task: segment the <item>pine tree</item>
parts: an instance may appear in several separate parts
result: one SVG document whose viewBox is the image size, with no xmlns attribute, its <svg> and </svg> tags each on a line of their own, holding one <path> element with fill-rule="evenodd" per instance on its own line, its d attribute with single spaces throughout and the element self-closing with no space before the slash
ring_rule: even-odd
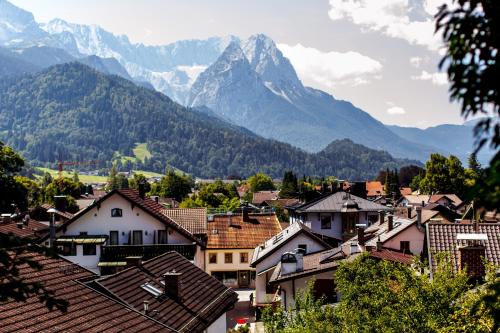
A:
<svg viewBox="0 0 500 333">
<path fill-rule="evenodd" d="M 107 189 L 108 190 L 110 191 L 119 188 L 117 176 L 117 169 L 115 164 L 114 163 L 110 170 L 108 178 Z"/>
</svg>

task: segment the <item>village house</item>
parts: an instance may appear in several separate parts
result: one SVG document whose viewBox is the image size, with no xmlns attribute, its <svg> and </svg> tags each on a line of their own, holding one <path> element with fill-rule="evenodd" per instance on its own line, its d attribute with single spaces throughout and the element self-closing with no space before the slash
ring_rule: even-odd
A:
<svg viewBox="0 0 500 333">
<path fill-rule="evenodd" d="M 198 333 L 218 333 L 227 331 L 226 322 L 226 312 L 233 308 L 238 299 L 237 294 L 229 288 L 225 286 L 176 252 L 172 251 L 143 262 L 112 275 L 101 278 L 95 281 L 95 287 L 119 301 L 167 326 L 172 328 L 175 332 Z"/>
<path fill-rule="evenodd" d="M 290 222 L 301 222 L 311 229 L 314 233 L 331 238 L 331 242 L 335 246 L 355 235 L 356 231 L 356 225 L 362 224 L 368 226 L 374 223 L 378 220 L 378 211 L 390 212 L 391 208 L 381 205 L 345 192 L 338 192 L 323 196 L 311 202 L 298 206 L 288 208 L 290 215 Z"/>
<path fill-rule="evenodd" d="M 255 248 L 253 254 L 250 266 L 256 269 L 256 284 L 255 282 L 256 293 L 255 302 L 258 307 L 268 304 L 274 301 L 276 297 L 277 288 L 269 283 L 272 276 L 284 253 L 297 251 L 298 248 L 303 255 L 319 252 L 332 247 L 316 235 L 303 223 L 296 222 L 273 237 L 267 240 Z"/>
<path fill-rule="evenodd" d="M 387 260 L 407 265 L 411 264 L 416 256 L 422 253 L 424 246 L 424 230 L 422 226 L 418 227 L 418 218 L 411 219 L 397 218 L 391 215 L 385 216 L 385 212 L 380 212 L 379 221 L 366 228 L 362 226 L 357 226 L 357 235 L 338 247 L 308 254 L 303 252 L 300 248 L 292 251 L 282 252 L 280 261 L 274 268 L 268 283 L 272 290 L 276 290 L 282 305 L 286 308 L 293 304 L 298 291 L 305 288 L 308 283 L 313 280 L 313 294 L 317 297 L 325 297 L 326 302 L 334 302 L 338 299 L 334 289 L 334 273 L 342 260 L 351 260 L 362 253 L 368 253 L 369 257 L 375 260 Z"/>
<path fill-rule="evenodd" d="M 249 266 L 252 258 L 255 247 L 282 231 L 279 221 L 273 211 L 265 211 L 258 213 L 251 213 L 246 209 L 242 209 L 241 213 L 237 214 L 230 213 L 208 215 L 208 225 L 207 244 L 205 254 L 205 271 L 219 280 L 224 283 L 224 285 L 236 288 L 255 288 L 255 268 Z"/>
<path fill-rule="evenodd" d="M 409 207 L 407 206 L 416 207 L 418 206 L 423 207 L 430 203 L 440 204 L 453 210 L 460 209 L 463 205 L 462 200 L 455 194 L 445 194 L 423 195 L 403 195 L 398 202 L 398 205 L 404 207 Z"/>
<path fill-rule="evenodd" d="M 203 268 L 203 249 L 205 245 L 203 241 L 181 225 L 167 216 L 163 207 L 154 200 L 146 196 L 143 189 L 138 190 L 128 189 L 119 189 L 110 192 L 56 228 L 54 233 L 42 239 L 46 245 L 54 244 L 60 254 L 69 260 L 97 273 L 108 274 L 125 267 L 128 261 L 133 261 L 139 258 L 148 259 L 172 250 L 176 251 L 195 263 L 199 267 Z"/>
</svg>

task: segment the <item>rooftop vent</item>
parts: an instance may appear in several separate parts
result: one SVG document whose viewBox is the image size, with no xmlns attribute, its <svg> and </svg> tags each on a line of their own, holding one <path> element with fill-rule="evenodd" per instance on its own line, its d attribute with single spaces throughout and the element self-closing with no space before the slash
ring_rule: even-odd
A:
<svg viewBox="0 0 500 333">
<path fill-rule="evenodd" d="M 153 295 L 154 297 L 158 297 L 162 295 L 162 291 L 153 285 L 149 282 L 146 283 L 141 285 L 141 288 L 145 290 L 149 293 Z"/>
</svg>

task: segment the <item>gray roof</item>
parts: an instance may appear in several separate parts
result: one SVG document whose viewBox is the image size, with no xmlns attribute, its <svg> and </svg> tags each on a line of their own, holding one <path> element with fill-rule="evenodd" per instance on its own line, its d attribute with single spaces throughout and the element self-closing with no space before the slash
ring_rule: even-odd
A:
<svg viewBox="0 0 500 333">
<path fill-rule="evenodd" d="M 344 203 L 353 201 L 358 207 L 357 211 L 362 212 L 369 211 L 376 212 L 381 210 L 390 212 L 391 208 L 384 206 L 362 198 L 353 195 L 345 192 L 337 192 L 308 204 L 302 206 L 297 208 L 297 212 L 342 212 L 344 207 Z"/>
<path fill-rule="evenodd" d="M 330 248 L 330 246 L 322 240 L 313 234 L 311 230 L 301 222 L 295 222 L 281 232 L 274 236 L 255 248 L 251 262 L 251 265 L 253 265 L 260 261 L 272 253 L 298 234 L 300 233 L 304 233 L 310 236 L 311 238 L 316 240 L 320 243 L 325 245 L 325 248 Z"/>
</svg>

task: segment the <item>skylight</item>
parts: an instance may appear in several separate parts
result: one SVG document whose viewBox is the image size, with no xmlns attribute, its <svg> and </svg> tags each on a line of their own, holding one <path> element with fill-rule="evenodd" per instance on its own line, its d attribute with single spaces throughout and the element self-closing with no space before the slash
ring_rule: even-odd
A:
<svg viewBox="0 0 500 333">
<path fill-rule="evenodd" d="M 142 285 L 141 284 L 141 288 L 145 290 L 151 294 L 155 297 L 158 297 L 162 295 L 162 291 L 148 282 Z"/>
</svg>

